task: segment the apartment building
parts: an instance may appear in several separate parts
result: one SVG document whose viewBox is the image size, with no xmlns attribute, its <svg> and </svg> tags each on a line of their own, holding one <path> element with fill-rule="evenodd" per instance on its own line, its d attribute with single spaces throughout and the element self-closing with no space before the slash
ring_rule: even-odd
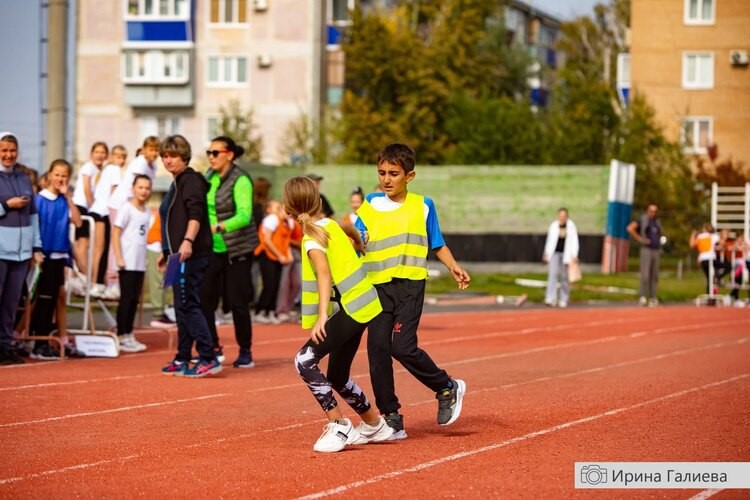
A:
<svg viewBox="0 0 750 500">
<path fill-rule="evenodd" d="M 75 104 L 75 155 L 78 162 L 87 159 L 90 145 L 97 140 L 124 144 L 133 153 L 145 136 L 180 133 L 186 136 L 198 153 L 216 133 L 220 108 L 237 99 L 243 110 L 252 109 L 264 144 L 262 162 L 281 163 L 280 144 L 288 124 L 303 114 L 314 117 L 320 110 L 323 80 L 321 73 L 323 24 L 321 3 L 306 0 L 78 0 L 78 26 Z"/>
<path fill-rule="evenodd" d="M 750 143 L 747 132 L 750 127 L 750 69 L 748 65 L 748 53 L 750 49 L 750 2 L 746 0 L 631 0 L 631 35 L 630 80 L 634 89 L 645 94 L 671 138 L 680 140 L 686 153 L 701 155 L 716 154 L 719 159 L 733 158 L 748 165 L 750 161 Z"/>
</svg>

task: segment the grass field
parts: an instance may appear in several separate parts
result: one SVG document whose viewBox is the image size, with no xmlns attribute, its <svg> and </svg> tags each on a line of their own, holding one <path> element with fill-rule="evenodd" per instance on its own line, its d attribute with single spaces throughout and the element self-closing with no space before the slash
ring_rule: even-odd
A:
<svg viewBox="0 0 750 500">
<path fill-rule="evenodd" d="M 608 167 L 602 166 L 418 166 L 416 179 L 410 184 L 410 190 L 434 198 L 443 232 L 482 233 L 543 233 L 559 207 L 566 206 L 581 233 L 603 234 L 607 209 Z M 282 184 L 291 176 L 312 172 L 324 176 L 322 190 L 334 207 L 337 219 L 349 212 L 349 195 L 359 185 L 367 193 L 372 192 L 377 182 L 376 166 L 327 165 L 302 168 L 282 167 L 248 167 L 253 177 L 264 176 L 273 182 L 272 195 L 280 200 Z"/>
<path fill-rule="evenodd" d="M 639 286 L 639 276 L 637 272 L 628 272 L 615 275 L 585 274 L 582 281 L 571 286 L 571 302 L 598 301 L 621 302 L 634 302 L 638 299 L 638 294 L 612 293 L 604 291 L 605 286 L 629 289 L 637 293 Z M 544 302 L 545 288 L 521 287 L 514 281 L 519 278 L 546 281 L 546 274 L 538 273 L 523 273 L 521 274 L 473 274 L 470 292 L 492 295 L 514 296 L 527 293 L 531 302 Z M 657 294 L 662 302 L 673 303 L 684 303 L 689 302 L 704 291 L 705 279 L 701 271 L 695 270 L 685 272 L 682 279 L 678 279 L 674 270 L 667 269 L 660 273 L 660 281 Z M 456 292 L 455 282 L 448 275 L 428 280 L 427 293 L 433 294 Z"/>
</svg>

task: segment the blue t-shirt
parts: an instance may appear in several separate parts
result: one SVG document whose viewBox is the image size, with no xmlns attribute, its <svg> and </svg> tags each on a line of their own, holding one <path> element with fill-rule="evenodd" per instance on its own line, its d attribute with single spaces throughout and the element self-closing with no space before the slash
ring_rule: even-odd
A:
<svg viewBox="0 0 750 500">
<path fill-rule="evenodd" d="M 428 242 L 429 249 L 435 250 L 446 245 L 440 227 L 437 212 L 433 200 L 424 196 L 424 201 Z M 394 202 L 387 197 L 385 193 L 379 192 L 367 194 L 366 198 L 367 202 L 371 204 L 376 211 L 383 212 L 388 212 L 396 209 L 403 204 Z M 364 233 L 367 229 L 361 218 L 357 217 L 355 226 L 360 232 L 364 240 Z"/>
</svg>

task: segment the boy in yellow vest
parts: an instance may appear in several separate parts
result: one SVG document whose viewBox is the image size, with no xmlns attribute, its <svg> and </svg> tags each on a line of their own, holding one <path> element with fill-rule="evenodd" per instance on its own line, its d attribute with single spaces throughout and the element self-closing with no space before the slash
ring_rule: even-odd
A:
<svg viewBox="0 0 750 500">
<path fill-rule="evenodd" d="M 402 144 L 390 144 L 380 151 L 377 161 L 378 177 L 383 192 L 369 194 L 357 212 L 358 218 L 355 224 L 363 236 L 367 252 L 362 258 L 363 267 L 378 293 L 384 311 L 370 323 L 368 330 L 368 352 L 372 385 L 378 408 L 394 431 L 393 439 L 407 438 L 395 390 L 391 356 L 398 361 L 416 378 L 435 393 L 439 403 L 437 419 L 439 425 L 450 425 L 459 417 L 466 386 L 464 381 L 452 378 L 435 364 L 426 352 L 418 347 L 417 331 L 421 317 L 427 276 L 427 254 L 430 249 L 435 250 L 435 255 L 447 268 L 462 290 L 470 284 L 470 275 L 457 263 L 442 237 L 434 204 L 432 199 L 408 192 L 407 184 L 415 178 L 415 153 L 409 146 Z"/>
</svg>

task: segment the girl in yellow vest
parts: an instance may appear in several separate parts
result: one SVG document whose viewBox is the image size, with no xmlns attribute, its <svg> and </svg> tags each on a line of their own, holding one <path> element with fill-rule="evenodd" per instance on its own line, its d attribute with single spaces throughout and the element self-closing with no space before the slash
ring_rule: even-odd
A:
<svg viewBox="0 0 750 500">
<path fill-rule="evenodd" d="M 349 238 L 354 239 L 355 245 L 362 249 L 362 243 L 357 231 L 352 228 L 348 236 L 335 221 L 322 216 L 320 195 L 313 181 L 306 177 L 296 177 L 289 180 L 284 187 L 284 203 L 286 211 L 298 220 L 304 234 L 302 245 L 302 328 L 311 329 L 310 338 L 295 356 L 296 369 L 330 420 L 312 449 L 318 452 L 334 452 L 342 450 L 346 445 L 388 440 L 394 431 L 370 404 L 362 390 L 350 377 L 351 365 L 366 327 L 382 310 L 376 291 L 364 272 Z M 362 422 L 356 429 L 348 418 L 344 418 L 334 396 L 334 389 L 361 418 Z M 319 361 L 329 354 L 327 377 L 320 369 Z M 338 303 L 338 310 L 332 314 L 332 301 Z"/>
</svg>

